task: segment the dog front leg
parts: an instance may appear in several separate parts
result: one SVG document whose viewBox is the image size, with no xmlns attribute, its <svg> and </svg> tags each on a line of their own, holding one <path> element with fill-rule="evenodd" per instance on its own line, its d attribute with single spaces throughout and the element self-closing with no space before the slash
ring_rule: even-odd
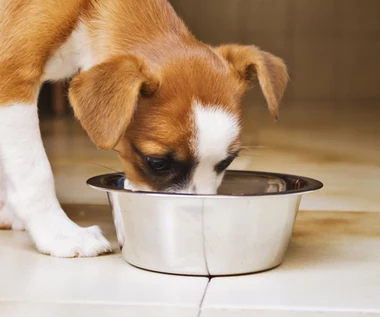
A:
<svg viewBox="0 0 380 317">
<path fill-rule="evenodd" d="M 5 204 L 5 175 L 3 169 L 3 167 L 0 159 L 0 230 L 2 229 L 23 230 L 25 229 L 24 225 L 20 219 L 11 211 L 10 206 Z"/>
<path fill-rule="evenodd" d="M 2 202 L 10 208 L 23 223 L 31 236 L 40 252 L 60 257 L 94 256 L 110 251 L 110 244 L 103 236 L 98 226 L 86 228 L 81 228 L 69 219 L 61 208 L 56 197 L 53 174 L 44 149 L 39 128 L 37 103 L 28 105 L 20 104 L 5 106 L 0 106 L 0 163 L 2 167 L 5 184 L 5 196 Z"/>
</svg>

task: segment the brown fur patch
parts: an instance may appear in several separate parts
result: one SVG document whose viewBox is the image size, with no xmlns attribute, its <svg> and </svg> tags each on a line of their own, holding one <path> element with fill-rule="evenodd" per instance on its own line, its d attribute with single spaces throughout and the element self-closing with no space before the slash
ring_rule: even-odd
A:
<svg viewBox="0 0 380 317">
<path fill-rule="evenodd" d="M 74 109 L 75 114 L 92 140 L 99 148 L 106 149 L 110 149 L 115 146 L 129 124 L 135 111 L 136 105 L 141 92 L 149 96 L 157 90 L 159 82 L 151 73 L 143 61 L 131 55 L 126 55 L 113 58 L 90 69 L 77 75 L 72 81 L 70 85 L 69 94 L 70 101 Z"/>
<path fill-rule="evenodd" d="M 279 114 L 279 105 L 286 87 L 288 80 L 288 75 L 285 63 L 279 58 L 269 53 L 260 50 L 254 46 L 224 45 L 217 48 L 217 52 L 219 53 L 230 63 L 232 71 L 236 73 L 239 77 L 248 82 L 251 81 L 257 77 L 264 96 L 266 98 L 270 112 L 275 120 L 278 120 Z"/>
<path fill-rule="evenodd" d="M 69 37 L 76 25 L 81 13 L 87 5 L 88 0 L 57 0 L 53 1 L 39 0 L 1 0 L 0 6 L 0 106 L 16 102 L 32 102 L 36 99 L 45 64 L 54 51 Z"/>
<path fill-rule="evenodd" d="M 118 0 L 104 0 L 100 1 L 91 1 L 89 9 L 84 16 L 83 20 L 86 25 L 95 46 L 94 54 L 95 62 L 104 60 L 116 55 L 121 55 L 127 53 L 136 53 L 144 55 L 145 59 L 156 60 L 159 65 L 161 58 L 176 50 L 181 45 L 196 41 L 183 23 L 178 17 L 173 9 L 167 0 L 146 0 L 142 2 L 141 0 L 130 0 L 126 1 Z"/>
</svg>

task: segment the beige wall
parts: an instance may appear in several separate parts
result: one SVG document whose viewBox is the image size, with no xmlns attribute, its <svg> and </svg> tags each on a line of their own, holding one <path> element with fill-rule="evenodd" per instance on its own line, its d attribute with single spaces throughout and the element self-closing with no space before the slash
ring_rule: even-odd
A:
<svg viewBox="0 0 380 317">
<path fill-rule="evenodd" d="M 286 101 L 349 101 L 380 101 L 380 84 L 378 72 L 380 68 L 380 1 L 376 0 L 171 0 L 172 4 L 194 33 L 201 39 L 212 44 L 227 42 L 236 42 L 244 44 L 255 44 L 284 58 L 289 66 L 292 82 L 287 92 Z"/>
</svg>

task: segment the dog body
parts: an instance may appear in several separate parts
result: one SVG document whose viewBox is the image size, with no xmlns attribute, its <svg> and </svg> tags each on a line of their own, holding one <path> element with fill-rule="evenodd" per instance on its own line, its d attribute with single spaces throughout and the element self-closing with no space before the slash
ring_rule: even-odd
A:
<svg viewBox="0 0 380 317">
<path fill-rule="evenodd" d="M 240 148 L 241 118 L 240 101 L 251 80 L 257 77 L 272 115 L 278 118 L 278 106 L 287 82 L 286 68 L 282 60 L 253 46 L 224 45 L 213 48 L 195 39 L 166 0 L 3 0 L 0 4 L 0 183 L 2 187 L 0 210 L 0 228 L 27 229 L 41 252 L 61 257 L 92 256 L 109 251 L 110 247 L 97 227 L 81 228 L 69 220 L 59 205 L 55 193 L 53 175 L 43 147 L 39 129 L 37 106 L 38 93 L 43 81 L 58 80 L 74 76 L 69 88 L 69 97 L 76 116 L 97 148 L 115 150 L 118 154 L 129 182 L 134 189 L 193 193 L 214 194 L 222 180 L 224 171 L 236 156 Z"/>
</svg>

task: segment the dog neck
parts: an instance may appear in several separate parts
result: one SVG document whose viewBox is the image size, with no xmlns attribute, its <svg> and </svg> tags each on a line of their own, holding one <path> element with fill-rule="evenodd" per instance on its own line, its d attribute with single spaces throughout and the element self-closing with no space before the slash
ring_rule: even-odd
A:
<svg viewBox="0 0 380 317">
<path fill-rule="evenodd" d="M 146 0 L 142 2 L 141 0 L 104 0 L 102 1 L 94 1 L 91 7 L 81 19 L 90 40 L 95 64 L 100 63 L 115 55 L 134 54 L 142 56 L 146 60 L 150 60 L 151 63 L 159 65 L 173 56 L 180 56 L 185 51 L 192 47 L 204 46 L 195 39 L 171 6 L 166 0 Z"/>
</svg>

